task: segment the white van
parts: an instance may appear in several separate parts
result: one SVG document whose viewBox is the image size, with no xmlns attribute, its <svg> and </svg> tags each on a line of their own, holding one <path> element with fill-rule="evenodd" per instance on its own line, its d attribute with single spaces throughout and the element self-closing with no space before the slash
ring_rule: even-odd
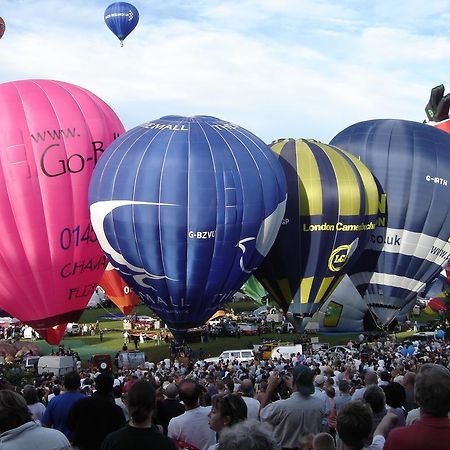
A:
<svg viewBox="0 0 450 450">
<path fill-rule="evenodd" d="M 57 376 L 61 376 L 65 374 L 76 370 L 76 359 L 72 356 L 40 356 L 37 366 L 39 376 L 44 373 L 52 373 Z"/>
<path fill-rule="evenodd" d="M 301 344 L 297 344 L 295 345 L 283 346 L 279 346 L 274 348 L 271 355 L 271 359 L 278 359 L 283 358 L 287 360 L 290 360 L 292 354 L 296 355 L 298 353 L 302 354 L 302 346 Z"/>
<path fill-rule="evenodd" d="M 221 360 L 226 361 L 231 361 L 236 360 L 239 362 L 249 362 L 254 359 L 254 354 L 252 350 L 248 349 L 241 350 L 228 350 L 224 351 L 217 357 L 206 358 L 204 361 L 207 363 L 216 363 Z"/>
<path fill-rule="evenodd" d="M 80 335 L 81 333 L 81 329 L 78 323 L 68 323 L 66 328 L 65 333 L 67 335 Z"/>
</svg>

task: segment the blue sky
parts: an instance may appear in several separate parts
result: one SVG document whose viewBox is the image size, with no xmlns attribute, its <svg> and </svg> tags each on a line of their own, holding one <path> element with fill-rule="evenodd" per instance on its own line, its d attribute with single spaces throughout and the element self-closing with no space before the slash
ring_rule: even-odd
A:
<svg viewBox="0 0 450 450">
<path fill-rule="evenodd" d="M 131 1 L 140 11 L 140 23 L 122 47 L 103 21 L 103 12 L 110 2 L 87 0 L 0 0 L 0 15 L 6 21 L 6 32 L 0 43 L 0 82 L 32 78 L 48 78 L 74 83 L 90 90 L 109 104 L 119 116 L 127 129 L 165 115 L 213 115 L 245 127 L 267 142 L 283 137 L 312 138 L 327 142 L 340 131 L 353 123 L 374 118 L 396 118 L 422 121 L 425 117 L 424 109 L 432 86 L 447 83 L 450 91 L 450 2 L 436 1 L 338 0 L 166 0 L 162 2 L 151 0 Z"/>
</svg>

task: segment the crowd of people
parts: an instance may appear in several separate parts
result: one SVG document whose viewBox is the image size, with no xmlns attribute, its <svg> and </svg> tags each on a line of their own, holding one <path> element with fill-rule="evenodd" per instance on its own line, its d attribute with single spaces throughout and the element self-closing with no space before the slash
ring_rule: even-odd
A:
<svg viewBox="0 0 450 450">
<path fill-rule="evenodd" d="M 124 450 L 140 448 L 162 449 L 221 450 L 241 449 L 256 450 L 335 450 L 384 449 L 388 450 L 447 449 L 450 441 L 450 343 L 445 339 L 432 339 L 401 344 L 385 339 L 355 344 L 349 341 L 343 353 L 308 349 L 287 359 L 255 359 L 247 364 L 231 360 L 208 363 L 203 360 L 185 363 L 168 359 L 158 362 L 147 361 L 139 369 L 91 372 L 83 370 L 67 373 L 62 380 L 49 374 L 36 377 L 33 383 L 15 388 L 5 379 L 0 379 L 0 448 L 7 450 L 73 449 L 84 450 Z"/>
</svg>

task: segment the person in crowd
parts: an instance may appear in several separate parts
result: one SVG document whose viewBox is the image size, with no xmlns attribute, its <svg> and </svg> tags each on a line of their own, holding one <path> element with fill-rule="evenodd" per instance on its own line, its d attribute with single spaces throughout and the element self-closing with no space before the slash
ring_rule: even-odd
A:
<svg viewBox="0 0 450 450">
<path fill-rule="evenodd" d="M 364 393 L 363 400 L 366 403 L 371 407 L 372 415 L 372 428 L 368 438 L 368 442 L 372 442 L 373 434 L 378 425 L 387 413 L 387 411 L 384 392 L 380 386 L 371 384 L 367 387 Z"/>
<path fill-rule="evenodd" d="M 60 450 L 70 449 L 70 443 L 65 435 L 57 430 L 45 428 L 32 420 L 32 417 L 24 398 L 19 394 L 10 390 L 5 389 L 0 391 L 0 448 L 3 450 L 47 450 L 51 449 Z"/>
<path fill-rule="evenodd" d="M 333 437 L 331 434 L 322 432 L 324 433 L 322 433 L 317 434 L 313 439 L 312 444 L 312 450 L 335 450 L 335 442 Z"/>
<path fill-rule="evenodd" d="M 266 392 L 266 396 L 261 403 L 260 418 L 261 422 L 267 422 L 273 426 L 275 438 L 283 449 L 297 449 L 300 436 L 305 433 L 311 433 L 316 434 L 320 432 L 324 413 L 323 401 L 313 396 L 314 390 L 314 386 L 313 381 L 314 375 L 312 371 L 309 367 L 302 365 L 296 365 L 293 370 L 292 376 L 286 375 L 284 376 L 286 384 L 293 392 L 289 398 L 275 401 L 275 402 L 268 404 L 272 394 L 281 381 L 280 373 L 275 373 L 270 376 Z"/>
<path fill-rule="evenodd" d="M 247 419 L 248 409 L 243 397 L 237 394 L 226 394 L 224 395 L 216 395 L 212 397 L 212 406 L 208 416 L 210 428 L 220 436 L 220 434 L 225 427 L 230 427 L 239 422 Z M 218 445 L 212 445 L 209 450 L 215 450 Z"/>
<path fill-rule="evenodd" d="M 199 402 L 202 391 L 201 386 L 194 380 L 189 378 L 181 381 L 179 388 L 179 398 L 184 403 L 185 409 L 184 413 L 171 419 L 168 425 L 168 436 L 177 441 L 190 444 L 201 450 L 206 450 L 211 446 L 215 444 L 215 434 L 208 424 L 208 415 L 211 407 L 201 407 Z"/>
<path fill-rule="evenodd" d="M 124 414 L 125 419 L 128 423 L 129 418 L 129 414 L 127 405 L 123 400 L 127 394 L 122 393 L 122 388 L 120 384 L 119 385 L 113 386 L 113 390 L 114 400 L 117 405 L 121 407 Z"/>
<path fill-rule="evenodd" d="M 429 363 L 422 365 L 417 373 L 415 381 L 415 398 L 420 408 L 420 419 L 409 426 L 393 429 L 389 435 L 385 447 L 386 450 L 413 450 L 420 449 L 435 450 L 448 449 L 450 440 L 450 421 L 449 417 L 450 407 L 450 371 L 445 366 Z"/>
<path fill-rule="evenodd" d="M 80 375 L 76 372 L 69 372 L 64 375 L 63 386 L 64 384 L 64 390 L 62 394 L 54 397 L 53 399 L 49 401 L 41 421 L 43 426 L 54 428 L 64 433 L 69 440 L 72 441 L 72 434 L 66 423 L 68 414 L 72 406 L 79 400 L 85 398 L 83 394 L 79 392 L 80 384 Z"/>
<path fill-rule="evenodd" d="M 253 419 L 259 419 L 259 411 L 261 406 L 260 402 L 253 396 L 255 395 L 252 381 L 249 379 L 244 379 L 240 384 L 238 392 L 242 397 L 247 406 L 247 412 L 248 418 Z"/>
<path fill-rule="evenodd" d="M 337 413 L 335 401 L 335 391 L 333 387 L 327 387 L 325 390 L 327 397 L 325 409 L 325 413 L 327 422 L 327 429 L 328 433 L 334 437 L 336 434 L 336 427 Z"/>
<path fill-rule="evenodd" d="M 352 396 L 352 400 L 359 400 L 363 399 L 365 391 L 370 386 L 379 384 L 378 383 L 378 377 L 376 372 L 368 370 L 365 375 L 364 378 L 364 386 L 358 389 L 356 389 Z"/>
<path fill-rule="evenodd" d="M 418 406 L 415 400 L 414 393 L 415 378 L 416 376 L 415 372 L 409 371 L 405 373 L 402 382 L 403 386 L 405 390 L 405 404 L 404 406 L 407 412 L 411 411 L 413 409 L 417 408 Z"/>
<path fill-rule="evenodd" d="M 234 450 L 238 449 L 253 450 L 281 450 L 281 448 L 274 437 L 271 427 L 256 420 L 252 419 L 247 419 L 249 420 L 242 421 L 230 427 L 223 429 L 220 435 L 218 446 L 218 450 Z"/>
<path fill-rule="evenodd" d="M 311 433 L 304 433 L 306 434 L 302 434 L 299 438 L 298 446 L 298 450 L 312 450 L 313 448 L 313 442 L 315 435 Z"/>
<path fill-rule="evenodd" d="M 174 383 L 169 383 L 164 390 L 164 398 L 157 402 L 156 408 L 155 421 L 163 427 L 164 434 L 168 435 L 167 434 L 168 429 L 168 425 L 171 419 L 180 415 L 184 413 L 185 409 L 184 405 L 180 402 L 179 397 L 179 393 L 177 385 Z"/>
<path fill-rule="evenodd" d="M 101 443 L 107 434 L 120 428 L 126 423 L 122 408 L 115 403 L 113 393 L 113 388 L 114 378 L 110 373 L 105 372 L 98 374 L 95 380 L 95 392 L 90 396 L 77 401 L 71 408 L 67 420 L 67 426 L 72 432 L 72 443 L 80 450 L 98 450 Z"/>
<path fill-rule="evenodd" d="M 336 412 L 339 413 L 342 408 L 350 401 L 351 401 L 350 389 L 351 387 L 350 382 L 346 379 L 341 379 L 338 384 L 339 388 L 339 393 L 335 398 Z"/>
<path fill-rule="evenodd" d="M 405 405 L 406 395 L 404 387 L 400 384 L 396 382 L 391 382 L 382 387 L 386 397 L 386 405 L 388 410 L 398 416 L 398 420 L 395 426 L 405 426 L 407 413 L 404 406 Z"/>
<path fill-rule="evenodd" d="M 25 385 L 23 389 L 22 394 L 27 404 L 29 410 L 32 415 L 32 419 L 41 425 L 42 418 L 45 412 L 46 408 L 43 403 L 39 402 L 37 390 L 34 386 L 30 385 Z"/>
<path fill-rule="evenodd" d="M 385 415 L 382 420 L 378 425 L 376 429 L 371 444 L 365 445 L 371 433 L 372 427 L 372 413 L 369 405 L 359 401 L 351 401 L 343 407 L 337 418 L 337 432 L 345 450 L 382 450 L 385 443 L 385 437 L 388 431 L 393 425 L 397 419 L 395 415 L 390 413 Z"/>
<path fill-rule="evenodd" d="M 107 435 L 103 441 L 100 450 L 130 450 L 151 448 L 153 450 L 176 450 L 175 443 L 170 439 L 162 434 L 158 428 L 153 423 L 152 416 L 156 407 L 156 391 L 149 381 L 142 379 L 133 384 L 128 393 L 128 406 L 130 417 L 129 423 L 122 428 Z"/>
</svg>

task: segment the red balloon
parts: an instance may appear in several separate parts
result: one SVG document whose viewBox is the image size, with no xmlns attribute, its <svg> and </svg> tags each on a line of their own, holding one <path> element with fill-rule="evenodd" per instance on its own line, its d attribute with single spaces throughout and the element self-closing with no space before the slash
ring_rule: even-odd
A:
<svg viewBox="0 0 450 450">
<path fill-rule="evenodd" d="M 130 315 L 135 307 L 139 302 L 140 300 L 137 295 L 120 276 L 118 271 L 109 262 L 99 283 L 99 287 L 104 291 L 107 296 L 121 311 L 125 315 Z"/>
</svg>

